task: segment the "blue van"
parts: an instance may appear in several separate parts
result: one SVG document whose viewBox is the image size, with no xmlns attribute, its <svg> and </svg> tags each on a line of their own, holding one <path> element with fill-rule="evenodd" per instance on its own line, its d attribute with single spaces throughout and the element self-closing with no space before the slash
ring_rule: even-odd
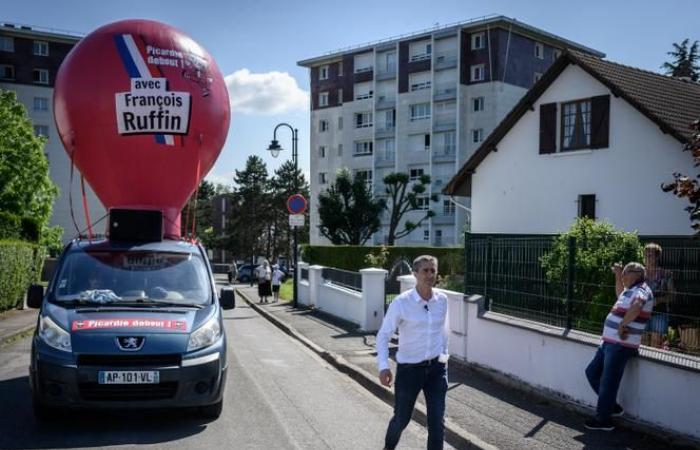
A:
<svg viewBox="0 0 700 450">
<path fill-rule="evenodd" d="M 51 418 L 64 408 L 127 408 L 196 407 L 202 415 L 215 419 L 221 413 L 227 371 L 226 342 L 221 309 L 235 308 L 234 291 L 229 287 L 223 287 L 219 296 L 206 254 L 201 245 L 181 240 L 161 239 L 131 242 L 124 241 L 77 239 L 66 246 L 46 291 L 39 285 L 29 286 L 28 306 L 40 309 L 31 351 L 30 378 L 35 415 L 40 419 Z"/>
</svg>

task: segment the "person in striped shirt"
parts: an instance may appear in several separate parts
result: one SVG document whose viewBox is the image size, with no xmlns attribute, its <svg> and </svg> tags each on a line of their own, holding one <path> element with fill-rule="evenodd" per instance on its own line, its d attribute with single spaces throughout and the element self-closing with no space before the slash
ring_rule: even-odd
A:
<svg viewBox="0 0 700 450">
<path fill-rule="evenodd" d="M 601 344 L 585 372 L 591 386 L 598 396 L 596 418 L 586 421 L 585 425 L 587 429 L 611 431 L 615 428 L 611 418 L 621 416 L 625 410 L 616 402 L 617 394 L 627 361 L 638 354 L 638 348 L 641 343 L 641 338 L 653 308 L 653 293 L 645 281 L 645 268 L 641 263 L 631 262 L 622 268 L 621 264 L 615 264 L 612 269 L 615 275 L 617 300 L 605 320 Z"/>
</svg>

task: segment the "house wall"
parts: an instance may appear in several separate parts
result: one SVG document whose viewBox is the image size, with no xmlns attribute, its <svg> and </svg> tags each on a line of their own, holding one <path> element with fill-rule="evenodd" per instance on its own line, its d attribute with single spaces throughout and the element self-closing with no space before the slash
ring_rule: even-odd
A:
<svg viewBox="0 0 700 450">
<path fill-rule="evenodd" d="M 674 172 L 687 170 L 693 165 L 690 156 L 678 141 L 660 131 L 659 127 L 622 99 L 612 95 L 608 89 L 577 66 L 570 65 L 553 83 L 534 105 L 534 110 L 528 111 L 499 143 L 497 152 L 491 152 L 477 168 L 472 181 L 472 231 L 477 232 L 529 233 L 552 233 L 566 230 L 578 214 L 578 195 L 596 194 L 596 216 L 628 231 L 636 230 L 641 234 L 691 235 L 690 222 L 685 208 L 686 202 L 660 190 L 660 185 L 671 180 Z M 611 94 L 609 149 L 583 150 L 539 155 L 539 108 L 541 104 L 573 100 Z M 556 120 L 561 121 L 559 104 Z"/>
</svg>

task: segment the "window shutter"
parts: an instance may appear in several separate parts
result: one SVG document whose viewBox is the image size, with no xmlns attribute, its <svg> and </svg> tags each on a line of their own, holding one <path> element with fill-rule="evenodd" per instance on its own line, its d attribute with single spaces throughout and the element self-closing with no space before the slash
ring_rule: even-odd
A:
<svg viewBox="0 0 700 450">
<path fill-rule="evenodd" d="M 591 136 L 590 147 L 594 149 L 599 148 L 607 148 L 609 145 L 609 132 L 610 110 L 610 95 L 604 95 L 591 98 Z"/>
<path fill-rule="evenodd" d="M 554 153 L 556 150 L 556 123 L 557 103 L 541 104 L 540 107 L 540 137 L 539 154 L 545 154 Z"/>
</svg>

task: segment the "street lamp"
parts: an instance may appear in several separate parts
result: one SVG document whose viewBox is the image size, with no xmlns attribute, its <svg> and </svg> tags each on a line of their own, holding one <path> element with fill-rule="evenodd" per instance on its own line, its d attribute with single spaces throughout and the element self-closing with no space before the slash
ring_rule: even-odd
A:
<svg viewBox="0 0 700 450">
<path fill-rule="evenodd" d="M 283 149 L 279 144 L 276 135 L 278 128 L 283 127 L 287 127 L 292 133 L 292 161 L 294 165 L 294 190 L 296 195 L 299 189 L 297 173 L 298 167 L 298 130 L 287 123 L 280 123 L 274 128 L 273 137 L 268 149 L 273 157 L 277 158 Z M 293 282 L 293 307 L 296 308 L 298 299 L 298 260 L 297 237 L 297 227 L 293 227 L 293 261 L 294 265 Z"/>
</svg>

